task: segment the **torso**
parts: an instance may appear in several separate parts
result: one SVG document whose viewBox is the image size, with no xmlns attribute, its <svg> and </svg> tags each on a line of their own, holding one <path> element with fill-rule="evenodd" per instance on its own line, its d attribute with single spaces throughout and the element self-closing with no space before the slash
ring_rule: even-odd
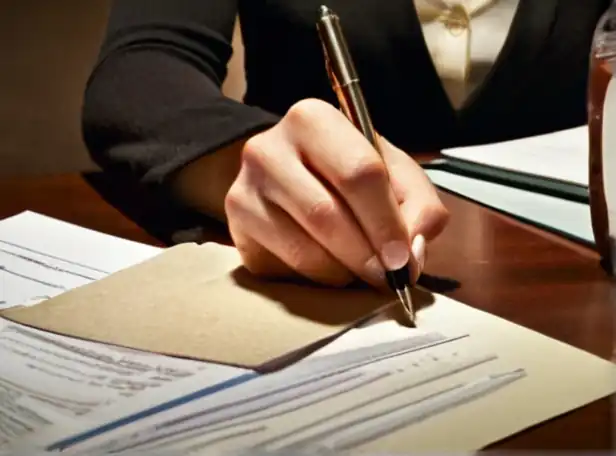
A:
<svg viewBox="0 0 616 456">
<path fill-rule="evenodd" d="M 520 0 L 414 0 L 426 44 L 439 77 L 454 109 L 462 107 L 468 98 L 487 78 L 503 47 L 510 30 Z"/>
<path fill-rule="evenodd" d="M 490 71 L 478 78 L 460 107 L 453 106 L 429 52 L 429 32 L 425 33 L 412 0 L 329 0 L 326 4 L 338 14 L 356 64 L 363 88 L 376 128 L 393 142 L 409 152 L 431 150 L 458 145 L 502 140 L 574 126 L 585 122 L 585 101 L 588 58 L 594 26 L 607 5 L 607 0 L 520 0 L 511 14 L 509 26 L 499 46 L 496 38 L 491 47 L 473 46 L 477 63 L 481 52 L 488 55 Z M 322 53 L 315 25 L 320 0 L 240 0 L 240 13 L 244 36 L 247 83 L 245 102 L 282 114 L 293 104 L 302 98 L 315 97 L 336 103 L 325 72 Z M 480 43 L 482 37 L 478 31 L 474 39 Z"/>
</svg>

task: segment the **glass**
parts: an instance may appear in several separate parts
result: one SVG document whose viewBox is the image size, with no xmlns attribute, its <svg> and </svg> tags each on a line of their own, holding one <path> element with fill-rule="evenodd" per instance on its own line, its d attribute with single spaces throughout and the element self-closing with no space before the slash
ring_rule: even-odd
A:
<svg viewBox="0 0 616 456">
<path fill-rule="evenodd" d="M 602 260 L 602 266 L 612 275 L 616 274 L 616 0 L 614 0 L 609 8 L 600 19 L 595 30 L 590 58 L 588 100 L 589 148 L 589 184 L 591 216 L 595 241 Z"/>
</svg>

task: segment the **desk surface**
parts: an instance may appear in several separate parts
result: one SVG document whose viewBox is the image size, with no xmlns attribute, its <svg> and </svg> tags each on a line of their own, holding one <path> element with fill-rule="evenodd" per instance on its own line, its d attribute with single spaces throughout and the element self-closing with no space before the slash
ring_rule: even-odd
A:
<svg viewBox="0 0 616 456">
<path fill-rule="evenodd" d="M 568 241 L 523 224 L 475 204 L 443 192 L 442 199 L 451 213 L 451 221 L 444 233 L 429 246 L 426 274 L 457 281 L 461 286 L 445 293 L 453 298 L 607 359 L 611 359 L 613 347 L 613 303 L 616 298 L 614 286 L 599 267 L 598 256 L 592 251 Z M 0 180 L 0 218 L 30 210 L 106 233 L 141 242 L 158 245 L 162 244 L 108 203 L 88 184 L 94 180 L 75 174 Z M 493 449 L 614 449 L 611 400 L 605 399 L 496 444 Z M 228 242 L 225 232 L 217 224 L 205 225 L 205 234 L 208 240 Z M 99 183 L 105 179 L 95 175 Z"/>
</svg>

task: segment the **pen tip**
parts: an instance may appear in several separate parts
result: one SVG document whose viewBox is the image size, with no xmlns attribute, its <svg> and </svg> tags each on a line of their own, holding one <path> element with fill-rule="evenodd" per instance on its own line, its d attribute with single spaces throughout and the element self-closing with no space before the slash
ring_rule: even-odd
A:
<svg viewBox="0 0 616 456">
<path fill-rule="evenodd" d="M 331 10 L 326 6 L 325 5 L 321 5 L 319 9 L 320 15 L 321 17 L 325 17 L 331 14 Z"/>
</svg>

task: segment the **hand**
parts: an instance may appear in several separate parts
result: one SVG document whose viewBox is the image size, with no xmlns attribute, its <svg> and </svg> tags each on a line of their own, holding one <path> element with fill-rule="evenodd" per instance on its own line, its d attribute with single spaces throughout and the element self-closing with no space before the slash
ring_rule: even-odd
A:
<svg viewBox="0 0 616 456">
<path fill-rule="evenodd" d="M 449 216 L 431 183 L 419 165 L 403 152 L 381 137 L 384 161 L 369 142 L 335 107 L 318 100 L 303 100 L 292 107 L 277 125 L 252 137 L 244 144 L 239 172 L 225 197 L 225 210 L 231 236 L 243 259 L 246 268 L 258 275 L 276 277 L 298 274 L 320 283 L 341 287 L 358 278 L 376 287 L 386 287 L 385 269 L 398 269 L 410 261 L 415 281 L 423 267 L 425 256 L 425 241 L 434 238 L 444 227 Z"/>
</svg>

